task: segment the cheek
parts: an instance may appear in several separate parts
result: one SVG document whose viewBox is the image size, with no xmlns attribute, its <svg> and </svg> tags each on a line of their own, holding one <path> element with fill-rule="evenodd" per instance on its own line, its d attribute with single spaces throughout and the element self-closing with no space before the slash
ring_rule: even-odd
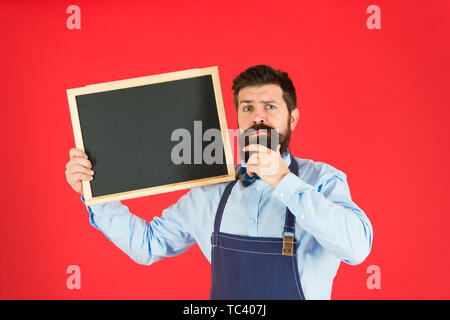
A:
<svg viewBox="0 0 450 320">
<path fill-rule="evenodd" d="M 275 126 L 281 134 L 285 135 L 288 133 L 289 129 L 289 118 L 282 116 L 284 117 L 277 117 L 277 120 L 274 119 L 272 120 L 277 122 L 273 124 L 275 125 Z"/>
<path fill-rule="evenodd" d="M 272 115 L 269 117 L 268 118 L 269 121 L 272 125 L 280 130 L 284 130 L 284 129 L 286 126 L 286 120 L 282 115 L 278 114 L 276 115 Z"/>
<path fill-rule="evenodd" d="M 248 127 L 248 125 L 251 121 L 251 119 L 248 114 L 241 112 L 243 113 L 238 113 L 237 117 L 238 121 L 238 127 L 240 128 L 244 128 Z"/>
</svg>

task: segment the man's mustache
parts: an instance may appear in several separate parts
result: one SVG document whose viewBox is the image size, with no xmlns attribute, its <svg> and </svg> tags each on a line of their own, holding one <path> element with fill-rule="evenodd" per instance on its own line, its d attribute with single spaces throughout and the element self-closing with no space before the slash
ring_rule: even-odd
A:
<svg viewBox="0 0 450 320">
<path fill-rule="evenodd" d="M 274 148 L 276 149 L 276 145 L 282 142 L 285 137 L 281 134 L 274 128 L 268 125 L 262 123 L 258 123 L 253 125 L 241 133 L 239 135 L 239 144 L 242 146 L 246 146 L 249 144 L 257 144 L 261 142 L 265 145 L 270 148 L 271 146 L 265 144 L 269 143 L 269 144 L 273 141 L 275 144 Z M 253 134 L 259 131 L 260 133 L 258 136 Z M 266 134 L 261 135 L 261 131 Z"/>
<path fill-rule="evenodd" d="M 244 131 L 244 135 L 249 134 L 249 132 L 261 130 L 266 130 L 267 134 L 271 134 L 273 129 L 275 131 L 276 131 L 275 129 L 269 126 L 262 123 L 258 123 L 260 124 L 255 124 L 246 130 Z"/>
<path fill-rule="evenodd" d="M 283 144 L 286 138 L 286 136 L 280 133 L 274 128 L 268 125 L 262 123 L 258 123 L 253 125 L 244 131 L 239 133 L 238 142 L 241 147 L 246 146 L 250 144 L 260 144 L 266 147 L 275 151 L 277 148 L 278 144 Z M 254 152 L 247 151 L 240 155 L 242 160 L 243 158 L 246 163 L 249 158 Z M 256 135 L 253 134 L 260 130 L 260 134 Z M 266 133 L 262 135 L 261 133 Z"/>
</svg>

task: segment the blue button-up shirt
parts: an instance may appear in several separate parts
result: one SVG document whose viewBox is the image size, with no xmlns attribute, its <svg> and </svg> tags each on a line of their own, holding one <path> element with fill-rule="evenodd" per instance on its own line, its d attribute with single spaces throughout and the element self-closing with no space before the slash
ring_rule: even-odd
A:
<svg viewBox="0 0 450 320">
<path fill-rule="evenodd" d="M 220 232 L 255 237 L 282 237 L 287 206 L 296 217 L 295 235 L 299 245 L 296 254 L 302 287 L 306 299 L 330 299 L 333 280 L 341 261 L 351 264 L 359 264 L 367 257 L 371 249 L 373 234 L 371 223 L 363 211 L 352 201 L 346 178 L 346 174 L 325 163 L 304 159 L 296 158 L 299 168 L 299 176 L 290 173 L 284 177 L 275 190 L 260 179 L 245 189 L 239 182 L 234 186 L 224 211 Z M 90 216 L 90 223 L 135 261 L 140 264 L 149 265 L 159 260 L 185 252 L 195 242 L 211 263 L 211 246 L 210 239 L 219 202 L 227 183 L 194 188 L 184 195 L 179 200 L 149 222 L 130 213 L 129 208 L 119 201 L 87 206 Z M 288 167 L 291 160 L 288 152 L 282 157 Z"/>
</svg>

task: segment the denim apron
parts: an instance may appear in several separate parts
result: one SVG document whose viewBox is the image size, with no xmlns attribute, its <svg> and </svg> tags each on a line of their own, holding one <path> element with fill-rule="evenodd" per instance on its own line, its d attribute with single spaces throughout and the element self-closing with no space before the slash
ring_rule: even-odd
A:
<svg viewBox="0 0 450 320">
<path fill-rule="evenodd" d="M 286 214 L 284 230 L 281 238 L 267 237 L 250 237 L 219 232 L 224 209 L 231 191 L 237 180 L 228 184 L 221 198 L 216 214 L 213 233 L 211 237 L 212 250 L 211 255 L 212 281 L 210 299 L 233 300 L 305 300 L 298 271 L 296 250 L 297 246 L 295 239 L 295 217 L 286 207 Z M 290 171 L 298 176 L 298 163 L 291 154 Z"/>
</svg>

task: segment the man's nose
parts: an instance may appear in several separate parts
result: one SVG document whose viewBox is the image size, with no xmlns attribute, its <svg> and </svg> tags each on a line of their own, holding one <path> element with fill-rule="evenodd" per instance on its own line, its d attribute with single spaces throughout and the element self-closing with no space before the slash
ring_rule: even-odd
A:
<svg viewBox="0 0 450 320">
<path fill-rule="evenodd" d="M 264 111 L 258 109 L 256 110 L 255 111 L 253 117 L 253 124 L 262 123 L 266 122 L 266 115 Z"/>
</svg>

